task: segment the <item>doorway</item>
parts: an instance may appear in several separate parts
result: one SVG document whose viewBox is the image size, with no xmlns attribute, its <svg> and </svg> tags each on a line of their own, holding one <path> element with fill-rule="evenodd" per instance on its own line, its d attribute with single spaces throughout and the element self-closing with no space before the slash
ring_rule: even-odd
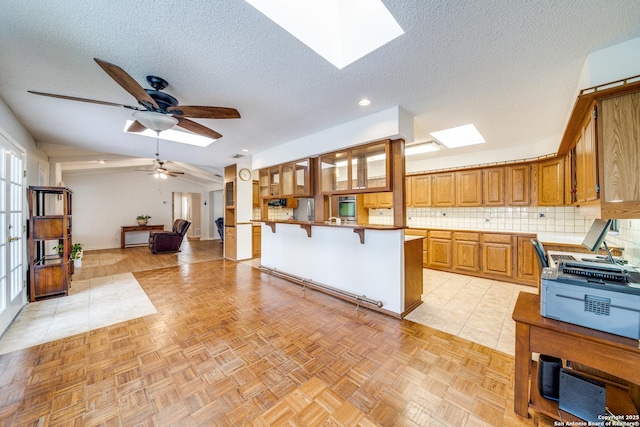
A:
<svg viewBox="0 0 640 427">
<path fill-rule="evenodd" d="M 192 223 L 188 230 L 186 237 L 192 239 L 200 239 L 202 232 L 200 203 L 201 199 L 201 193 L 193 193 L 173 192 L 173 206 L 172 221 L 179 219 L 184 219 Z"/>
<path fill-rule="evenodd" d="M 24 276 L 25 233 L 24 210 L 24 152 L 19 149 L 0 133 L 0 275 L 0 335 L 6 330 L 20 310 L 26 303 L 26 284 Z"/>
</svg>

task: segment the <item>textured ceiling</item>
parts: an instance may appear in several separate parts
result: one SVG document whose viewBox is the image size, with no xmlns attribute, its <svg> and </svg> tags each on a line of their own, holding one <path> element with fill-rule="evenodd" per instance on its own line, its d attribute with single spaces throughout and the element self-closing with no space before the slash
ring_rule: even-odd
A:
<svg viewBox="0 0 640 427">
<path fill-rule="evenodd" d="M 96 153 L 108 153 L 113 161 L 122 155 L 151 159 L 155 152 L 155 140 L 121 132 L 131 112 L 127 109 L 34 96 L 27 89 L 133 105 L 135 100 L 102 71 L 92 58 L 96 57 L 118 65 L 146 88 L 145 75 L 159 75 L 170 83 L 166 91 L 185 105 L 214 105 L 237 108 L 243 117 L 238 120 L 196 120 L 225 136 L 205 149 L 162 141 L 159 147 L 163 158 L 220 172 L 222 167 L 233 162 L 229 156 L 245 148 L 254 153 L 396 105 L 415 116 L 416 139 L 426 138 L 429 132 L 473 122 L 488 141 L 484 147 L 463 149 L 469 151 L 527 144 L 560 137 L 575 98 L 578 80 L 588 53 L 640 36 L 640 2 L 636 0 L 437 1 L 425 0 L 382 0 L 406 33 L 340 71 L 246 3 L 240 0 L 140 1 L 119 0 L 80 2 L 65 0 L 3 0 L 0 17 L 0 95 L 53 160 L 63 160 L 70 170 L 74 161 L 85 161 Z M 368 108 L 359 107 L 356 102 L 364 96 L 373 101 Z M 447 155 L 442 151 L 432 157 Z"/>
</svg>

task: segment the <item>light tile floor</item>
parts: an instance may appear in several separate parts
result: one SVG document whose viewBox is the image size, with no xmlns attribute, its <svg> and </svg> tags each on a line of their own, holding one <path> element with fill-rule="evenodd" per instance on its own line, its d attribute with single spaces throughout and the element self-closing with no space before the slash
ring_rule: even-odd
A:
<svg viewBox="0 0 640 427">
<path fill-rule="evenodd" d="M 515 343 L 515 323 L 511 317 L 519 292 L 538 293 L 537 288 L 533 287 L 427 269 L 423 269 L 423 303 L 405 317 L 407 319 L 464 338 L 510 355 L 514 355 Z"/>
<path fill-rule="evenodd" d="M 68 297 L 48 299 L 27 304 L 0 341 L 0 354 L 40 344 L 150 314 L 157 313 L 156 309 L 131 272 L 122 274 L 85 280 L 73 280 Z"/>
</svg>

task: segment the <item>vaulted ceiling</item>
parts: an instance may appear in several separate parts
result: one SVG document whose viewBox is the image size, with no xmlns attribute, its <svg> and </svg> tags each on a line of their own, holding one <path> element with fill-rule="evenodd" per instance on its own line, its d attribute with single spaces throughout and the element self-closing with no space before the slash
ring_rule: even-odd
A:
<svg viewBox="0 0 640 427">
<path fill-rule="evenodd" d="M 339 70 L 242 0 L 139 1 L 119 0 L 87 2 L 23 0 L 2 2 L 0 24 L 0 95 L 53 161 L 62 162 L 67 170 L 91 167 L 101 158 L 124 169 L 150 165 L 156 151 L 156 140 L 123 132 L 125 121 L 132 117 L 129 109 L 36 96 L 26 91 L 32 90 L 136 106 L 136 100 L 113 81 L 94 61 L 95 57 L 118 65 L 145 88 L 147 75 L 157 75 L 169 81 L 166 91 L 185 105 L 213 105 L 237 108 L 243 117 L 237 120 L 193 119 L 223 134 L 223 138 L 204 148 L 160 141 L 160 156 L 190 169 L 205 180 L 234 160 L 229 157 L 237 153 L 248 155 L 398 105 L 414 117 L 416 139 L 427 139 L 430 132 L 473 122 L 487 140 L 487 144 L 463 152 L 535 143 L 552 138 L 559 140 L 575 98 L 579 77 L 588 53 L 640 36 L 640 3 L 636 0 L 586 0 L 487 1 L 382 0 L 406 33 L 344 68 Z M 359 107 L 358 101 L 365 97 L 373 101 L 369 107 Z M 451 154 L 443 149 L 432 157 Z"/>
</svg>

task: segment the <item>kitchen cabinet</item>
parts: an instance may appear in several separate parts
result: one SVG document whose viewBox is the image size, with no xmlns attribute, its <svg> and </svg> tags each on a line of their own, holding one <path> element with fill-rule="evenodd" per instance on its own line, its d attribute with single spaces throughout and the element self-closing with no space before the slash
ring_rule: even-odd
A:
<svg viewBox="0 0 640 427">
<path fill-rule="evenodd" d="M 430 230 L 428 233 L 428 239 L 429 243 L 428 250 L 428 265 L 443 268 L 451 268 L 453 264 L 452 263 L 453 247 L 452 249 L 452 232 L 448 231 Z"/>
<path fill-rule="evenodd" d="M 637 218 L 640 210 L 640 187 L 638 183 L 640 167 L 640 91 L 628 94 L 605 99 L 598 103 L 598 143 L 600 188 L 601 192 L 600 199 L 601 218 Z"/>
<path fill-rule="evenodd" d="M 234 261 L 237 260 L 237 251 L 236 230 L 236 226 L 230 226 L 225 224 L 224 229 L 224 258 L 229 259 Z"/>
<path fill-rule="evenodd" d="M 483 206 L 505 206 L 505 167 L 493 167 L 483 169 Z"/>
<path fill-rule="evenodd" d="M 576 173 L 574 178 L 578 178 L 577 164 L 582 163 L 577 160 L 578 154 L 582 151 L 586 160 L 594 157 L 588 154 L 590 141 L 580 141 L 584 134 L 593 135 L 590 125 L 595 128 L 595 143 L 597 172 L 597 183 L 599 187 L 599 196 L 596 200 L 581 202 L 580 213 L 591 218 L 605 218 L 630 219 L 637 218 L 640 210 L 640 187 L 637 183 L 640 166 L 640 80 L 635 76 L 630 78 L 604 84 L 582 90 L 575 104 L 558 151 L 558 156 L 567 156 L 576 149 Z M 588 175 L 591 170 L 589 160 L 584 162 L 584 174 Z M 595 120 L 592 112 L 595 101 L 597 114 Z M 587 188 L 589 178 L 584 178 L 580 172 Z M 582 144 L 582 149 L 577 146 L 578 142 Z M 590 116 L 593 124 L 589 123 Z"/>
<path fill-rule="evenodd" d="M 456 206 L 456 189 L 455 172 L 446 172 L 444 173 L 437 173 L 432 175 L 432 206 L 437 207 L 452 207 Z"/>
<path fill-rule="evenodd" d="M 252 257 L 256 258 L 261 256 L 261 226 L 259 225 L 255 225 L 255 223 L 252 227 Z"/>
<path fill-rule="evenodd" d="M 562 206 L 564 201 L 564 159 L 560 158 L 556 158 L 538 163 L 538 206 Z"/>
<path fill-rule="evenodd" d="M 405 202 L 407 207 L 413 207 L 413 190 L 412 185 L 413 181 L 413 177 L 406 177 L 405 180 Z"/>
<path fill-rule="evenodd" d="M 493 234 L 483 233 L 482 238 L 482 272 L 487 275 L 508 278 L 512 276 L 513 248 L 512 236 L 505 234 Z"/>
<path fill-rule="evenodd" d="M 30 186 L 27 191 L 29 210 L 28 237 L 29 285 L 29 298 L 32 303 L 38 300 L 52 297 L 68 295 L 69 284 L 73 270 L 73 264 L 70 260 L 72 241 L 72 193 L 70 189 L 62 187 Z M 63 249 L 53 254 L 48 253 L 55 246 L 59 246 Z"/>
<path fill-rule="evenodd" d="M 506 177 L 506 206 L 529 206 L 531 203 L 531 166 L 528 164 L 521 164 L 517 165 L 510 165 L 505 167 Z"/>
<path fill-rule="evenodd" d="M 581 203 L 596 200 L 599 195 L 597 168 L 597 156 L 595 126 L 595 106 L 581 127 L 579 136 L 574 149 L 575 169 L 575 203 Z"/>
<path fill-rule="evenodd" d="M 453 266 L 456 270 L 469 271 L 475 272 L 480 271 L 480 233 L 470 232 L 453 232 Z"/>
<path fill-rule="evenodd" d="M 260 206 L 260 198 L 259 181 L 253 181 L 252 184 L 252 205 L 254 208 Z"/>
<path fill-rule="evenodd" d="M 274 166 L 268 168 L 260 169 L 258 173 L 259 177 L 259 193 L 261 199 L 279 198 L 312 197 L 313 194 L 311 166 L 312 164 L 310 158 L 303 159 Z"/>
<path fill-rule="evenodd" d="M 224 248 L 224 257 L 228 259 L 235 260 L 237 259 L 235 234 L 236 218 L 236 201 L 237 195 L 235 191 L 237 167 L 236 164 L 224 167 L 224 197 L 225 201 L 224 216 L 225 235 L 223 240 Z M 229 237 L 228 233 L 233 233 Z"/>
<path fill-rule="evenodd" d="M 405 230 L 405 234 L 421 235 L 420 232 L 426 233 L 427 237 L 424 243 L 424 267 L 456 273 L 505 281 L 530 286 L 537 286 L 539 281 L 539 271 L 537 265 L 537 259 L 530 241 L 537 235 L 528 233 L 487 232 L 464 230 L 449 230 L 412 228 Z"/>
<path fill-rule="evenodd" d="M 382 208 L 393 208 L 393 192 L 382 192 L 380 193 L 365 193 L 363 196 L 363 208 L 375 208 L 377 209 Z"/>
<path fill-rule="evenodd" d="M 456 200 L 456 206 L 463 207 L 474 207 L 482 205 L 483 192 L 482 185 L 482 169 L 474 169 L 470 170 L 457 171 L 455 174 Z"/>
<path fill-rule="evenodd" d="M 517 253 L 516 277 L 520 283 L 537 286 L 539 284 L 540 274 L 540 270 L 536 252 L 531 242 L 531 237 L 518 236 L 516 237 Z"/>
<path fill-rule="evenodd" d="M 321 178 L 321 193 L 326 194 L 350 194 L 391 191 L 391 167 L 390 144 L 389 139 L 327 154 L 320 156 Z"/>
<path fill-rule="evenodd" d="M 417 175 L 411 177 L 412 207 L 428 207 L 432 206 L 432 175 Z"/>
</svg>

